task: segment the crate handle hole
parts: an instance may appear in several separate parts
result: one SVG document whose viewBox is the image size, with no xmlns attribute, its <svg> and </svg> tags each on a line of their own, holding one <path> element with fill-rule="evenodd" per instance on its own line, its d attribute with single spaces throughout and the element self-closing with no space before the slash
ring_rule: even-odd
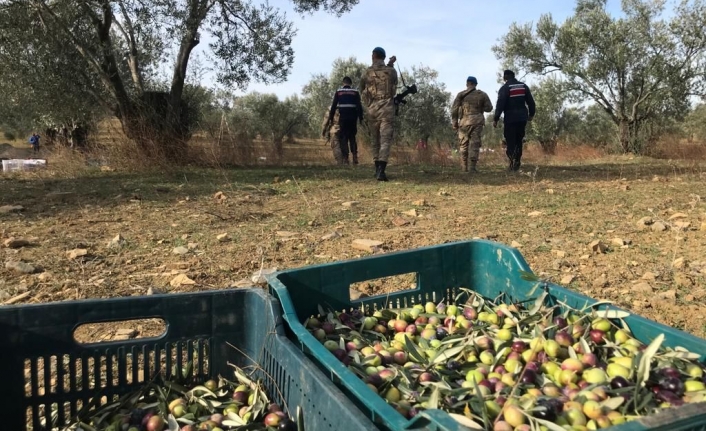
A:
<svg viewBox="0 0 706 431">
<path fill-rule="evenodd" d="M 167 330 L 167 324 L 162 318 L 150 318 L 148 319 L 134 319 L 103 322 L 84 323 L 76 327 L 73 332 L 73 338 L 79 344 L 96 344 L 112 342 L 159 338 L 166 334 Z"/>
<path fill-rule="evenodd" d="M 410 272 L 401 274 L 377 278 L 354 283 L 350 284 L 351 295 L 350 299 L 354 302 L 360 298 L 354 298 L 352 294 L 360 292 L 371 297 L 384 295 L 386 294 L 414 290 L 418 288 L 418 272 Z"/>
</svg>

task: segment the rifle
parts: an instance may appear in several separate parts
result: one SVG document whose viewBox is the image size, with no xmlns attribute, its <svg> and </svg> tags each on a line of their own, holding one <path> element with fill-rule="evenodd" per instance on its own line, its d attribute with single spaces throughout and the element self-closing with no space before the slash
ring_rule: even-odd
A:
<svg viewBox="0 0 706 431">
<path fill-rule="evenodd" d="M 400 69 L 400 75 L 403 85 L 405 89 L 402 93 L 396 94 L 393 100 L 395 107 L 395 116 L 398 116 L 399 110 L 399 105 L 408 103 L 403 99 L 410 94 L 417 94 L 418 90 L 415 83 L 410 86 L 407 86 L 402 73 Z M 399 65 L 398 68 L 399 71 Z"/>
</svg>

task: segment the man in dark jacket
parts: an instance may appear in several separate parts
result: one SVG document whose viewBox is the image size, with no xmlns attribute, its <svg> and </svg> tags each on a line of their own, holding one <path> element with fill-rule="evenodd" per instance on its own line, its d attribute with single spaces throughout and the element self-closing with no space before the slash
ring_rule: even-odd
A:
<svg viewBox="0 0 706 431">
<path fill-rule="evenodd" d="M 494 121 L 493 126 L 496 127 L 501 115 L 504 114 L 504 137 L 507 145 L 506 152 L 509 159 L 509 171 L 517 171 L 520 169 L 523 144 L 527 122 L 532 120 L 535 114 L 535 102 L 528 86 L 522 82 L 517 80 L 513 71 L 509 70 L 505 70 L 503 76 L 505 83 L 499 90 L 494 117 Z"/>
<path fill-rule="evenodd" d="M 351 87 L 352 83 L 352 79 L 347 76 L 343 78 L 343 86 L 335 92 L 329 114 L 328 123 L 329 125 L 333 119 L 337 108 L 339 115 L 339 123 L 340 129 L 339 134 L 340 140 L 339 142 L 343 163 L 348 164 L 349 162 L 348 156 L 350 151 L 352 155 L 353 164 L 358 164 L 357 144 L 356 142 L 357 126 L 356 121 L 363 122 L 363 111 L 360 94 L 358 90 Z"/>
</svg>

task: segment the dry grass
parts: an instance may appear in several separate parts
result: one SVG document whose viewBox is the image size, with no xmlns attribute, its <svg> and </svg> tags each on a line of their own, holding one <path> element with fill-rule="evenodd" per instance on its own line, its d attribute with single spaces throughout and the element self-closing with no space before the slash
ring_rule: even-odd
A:
<svg viewBox="0 0 706 431">
<path fill-rule="evenodd" d="M 650 156 L 659 159 L 676 160 L 699 161 L 706 160 L 706 143 L 693 143 L 670 140 L 665 140 L 656 145 L 650 152 Z"/>
</svg>

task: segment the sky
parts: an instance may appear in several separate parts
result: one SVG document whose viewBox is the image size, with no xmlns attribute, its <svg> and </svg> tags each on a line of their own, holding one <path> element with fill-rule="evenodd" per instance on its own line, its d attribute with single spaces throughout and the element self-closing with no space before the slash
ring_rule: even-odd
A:
<svg viewBox="0 0 706 431">
<path fill-rule="evenodd" d="M 279 84 L 264 84 L 253 82 L 243 91 L 234 92 L 239 95 L 252 91 L 277 94 L 281 99 L 294 94 L 300 94 L 303 87 L 316 73 L 328 74 L 335 59 L 353 57 L 364 63 L 370 63 L 373 47 L 380 46 L 385 49 L 388 57 L 396 55 L 398 67 L 409 70 L 413 65 L 424 65 L 435 69 L 439 74 L 438 80 L 446 85 L 446 89 L 454 95 L 465 88 L 466 78 L 470 75 L 477 77 L 479 88 L 494 98 L 499 88 L 498 77 L 502 69 L 491 49 L 508 30 L 512 23 L 536 23 L 542 14 L 550 13 L 556 22 L 562 22 L 573 13 L 576 0 L 498 0 L 494 1 L 462 0 L 362 0 L 349 12 L 339 17 L 322 11 L 303 16 L 293 11 L 291 0 L 269 0 L 269 4 L 284 12 L 297 30 L 293 40 L 295 60 L 287 80 Z M 617 17 L 622 15 L 620 0 L 607 0 L 607 8 L 610 14 Z M 665 18 L 669 18 L 677 0 L 667 0 Z M 203 40 L 194 53 L 208 48 L 207 40 Z M 530 85 L 537 78 L 517 76 Z M 204 83 L 212 82 L 207 72 Z M 252 0 L 256 3 L 267 0 Z"/>
<path fill-rule="evenodd" d="M 425 64 L 439 72 L 439 81 L 445 83 L 448 91 L 455 93 L 464 89 L 467 76 L 472 75 L 478 79 L 478 88 L 485 91 L 492 97 L 498 91 L 497 74 L 501 72 L 500 64 L 490 49 L 508 30 L 512 23 L 536 22 L 543 13 L 551 13 L 555 20 L 561 22 L 574 11 L 574 0 L 502 0 L 492 1 L 458 0 L 362 0 L 348 13 L 339 18 L 323 11 L 303 16 L 292 11 L 290 0 L 270 0 L 271 5 L 284 11 L 299 31 L 292 41 L 295 57 L 293 66 L 286 82 L 273 85 L 251 83 L 245 92 L 254 91 L 277 94 L 281 98 L 301 93 L 302 87 L 317 73 L 329 73 L 335 58 L 354 56 L 361 62 L 369 63 L 373 47 L 382 46 L 389 57 L 395 54 L 399 68 L 408 69 L 413 65 Z M 608 0 L 610 14 L 620 14 L 620 0 Z"/>
</svg>

